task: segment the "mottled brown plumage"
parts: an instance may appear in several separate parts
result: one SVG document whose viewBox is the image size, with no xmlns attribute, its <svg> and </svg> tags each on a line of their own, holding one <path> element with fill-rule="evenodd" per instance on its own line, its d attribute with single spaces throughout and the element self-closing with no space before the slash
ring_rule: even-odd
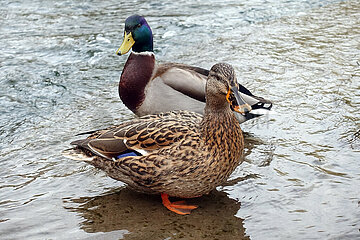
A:
<svg viewBox="0 0 360 240">
<path fill-rule="evenodd" d="M 242 160 L 242 156 L 244 145 L 243 137 L 239 123 L 229 105 L 237 102 L 229 99 L 237 99 L 238 106 L 231 106 L 243 113 L 251 110 L 250 106 L 240 98 L 231 97 L 236 81 L 234 70 L 229 64 L 215 64 L 210 71 L 206 87 L 206 103 L 204 116 L 196 113 L 185 111 L 176 111 L 142 117 L 107 129 L 94 132 L 91 136 L 86 139 L 73 142 L 76 148 L 66 151 L 68 156 L 86 161 L 94 166 L 103 170 L 112 178 L 123 182 L 136 191 L 152 194 L 160 193 L 183 198 L 190 198 L 200 196 L 207 193 L 225 181 Z M 136 153 L 140 156 L 123 156 L 127 152 Z"/>
</svg>

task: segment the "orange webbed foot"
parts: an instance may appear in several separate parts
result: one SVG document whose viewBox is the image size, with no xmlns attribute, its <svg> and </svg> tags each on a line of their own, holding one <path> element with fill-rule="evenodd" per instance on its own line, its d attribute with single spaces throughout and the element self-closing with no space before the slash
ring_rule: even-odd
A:
<svg viewBox="0 0 360 240">
<path fill-rule="evenodd" d="M 185 201 L 179 201 L 171 203 L 167 194 L 162 193 L 161 196 L 163 205 L 171 211 L 172 211 L 178 214 L 183 215 L 190 214 L 192 210 L 197 208 L 197 206 L 193 205 L 187 205 Z"/>
</svg>

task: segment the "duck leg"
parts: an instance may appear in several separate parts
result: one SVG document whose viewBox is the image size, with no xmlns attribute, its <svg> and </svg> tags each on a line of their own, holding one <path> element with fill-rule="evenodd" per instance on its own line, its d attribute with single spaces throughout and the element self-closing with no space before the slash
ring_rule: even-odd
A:
<svg viewBox="0 0 360 240">
<path fill-rule="evenodd" d="M 168 194 L 162 193 L 161 194 L 162 202 L 165 207 L 169 209 L 169 210 L 181 215 L 191 214 L 191 210 L 198 208 L 194 205 L 187 205 L 185 201 L 182 201 L 170 202 Z"/>
</svg>

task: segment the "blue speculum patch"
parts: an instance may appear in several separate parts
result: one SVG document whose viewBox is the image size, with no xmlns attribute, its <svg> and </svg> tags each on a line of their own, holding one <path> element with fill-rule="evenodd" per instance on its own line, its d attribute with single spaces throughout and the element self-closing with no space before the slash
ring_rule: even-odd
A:
<svg viewBox="0 0 360 240">
<path fill-rule="evenodd" d="M 141 156 L 141 154 L 140 154 L 135 151 L 128 151 L 124 152 L 125 153 L 119 155 L 116 157 L 114 158 L 117 159 L 118 159 L 130 156 Z"/>
</svg>

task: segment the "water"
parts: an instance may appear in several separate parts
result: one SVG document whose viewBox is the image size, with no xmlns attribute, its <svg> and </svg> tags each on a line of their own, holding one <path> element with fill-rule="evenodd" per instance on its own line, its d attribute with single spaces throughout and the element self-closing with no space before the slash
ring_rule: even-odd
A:
<svg viewBox="0 0 360 240">
<path fill-rule="evenodd" d="M 242 239 L 355 239 L 360 237 L 360 173 L 359 168 L 360 150 L 360 1 L 343 1 L 216 1 L 139 1 L 135 2 L 103 1 L 2 1 L 0 8 L 0 82 L 0 239 Z M 220 187 L 209 196 L 191 201 L 201 206 L 189 216 L 177 216 L 162 207 L 159 197 L 136 194 L 126 189 L 122 183 L 113 180 L 86 164 L 65 159 L 59 154 L 75 139 L 74 134 L 133 118 L 133 114 L 119 101 L 117 90 L 118 78 L 127 57 L 116 57 L 115 52 L 121 43 L 125 17 L 138 12 L 146 17 L 153 30 L 155 51 L 159 61 L 179 62 L 209 68 L 216 62 L 225 61 L 235 66 L 239 80 L 256 93 L 272 100 L 277 114 L 247 122 L 241 126 L 246 133 L 246 162 L 237 168 L 226 186 Z"/>
</svg>

